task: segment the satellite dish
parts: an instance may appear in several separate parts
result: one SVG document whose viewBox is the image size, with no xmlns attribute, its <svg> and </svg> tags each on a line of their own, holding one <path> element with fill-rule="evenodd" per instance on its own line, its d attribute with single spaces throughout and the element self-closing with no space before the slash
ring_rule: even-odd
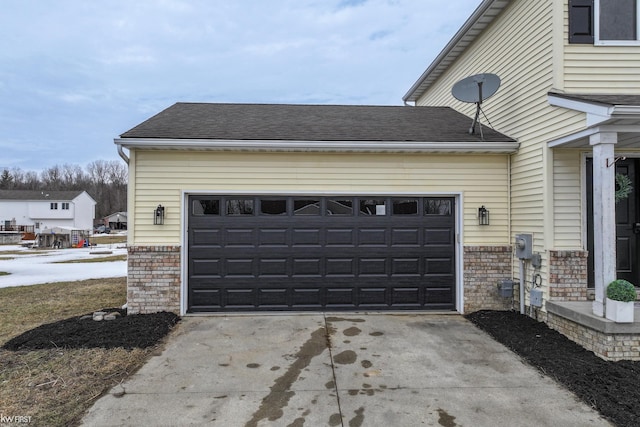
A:
<svg viewBox="0 0 640 427">
<path fill-rule="evenodd" d="M 474 135 L 476 124 L 478 120 L 482 102 L 495 94 L 500 86 L 501 80 L 496 74 L 484 73 L 467 77 L 455 83 L 452 89 L 452 95 L 457 99 L 463 102 L 472 103 L 476 103 L 476 114 L 469 132 Z M 483 140 L 482 129 L 480 125 L 480 131 L 481 137 Z"/>
<path fill-rule="evenodd" d="M 471 76 L 458 81 L 452 88 L 452 95 L 457 99 L 463 102 L 474 103 L 480 103 L 495 94 L 500 86 L 501 81 L 499 77 L 494 74 L 485 73 Z"/>
</svg>

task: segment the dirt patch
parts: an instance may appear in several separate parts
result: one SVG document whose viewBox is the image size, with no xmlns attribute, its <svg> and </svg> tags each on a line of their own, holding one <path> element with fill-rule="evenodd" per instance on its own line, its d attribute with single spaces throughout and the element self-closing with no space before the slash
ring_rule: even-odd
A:
<svg viewBox="0 0 640 427">
<path fill-rule="evenodd" d="M 173 313 L 164 312 L 149 314 L 126 315 L 126 310 L 112 309 L 102 310 L 106 312 L 119 312 L 122 316 L 110 321 L 95 321 L 91 318 L 85 319 L 79 316 L 39 326 L 13 338 L 5 343 L 1 348 L 14 351 L 25 350 L 58 349 L 101 348 L 108 349 L 121 347 L 125 349 L 146 348 L 154 345 L 162 339 L 179 320 L 178 316 Z"/>
<path fill-rule="evenodd" d="M 541 322 L 513 311 L 480 311 L 465 316 L 470 321 L 517 354 L 529 363 L 573 392 L 583 401 L 618 426 L 637 426 L 640 418 L 640 386 L 640 362 L 625 361 L 611 362 L 603 360 Z"/>
</svg>

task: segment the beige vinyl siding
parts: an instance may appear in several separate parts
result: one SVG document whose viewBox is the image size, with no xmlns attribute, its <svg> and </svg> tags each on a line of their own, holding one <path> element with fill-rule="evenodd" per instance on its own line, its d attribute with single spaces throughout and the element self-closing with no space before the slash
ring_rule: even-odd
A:
<svg viewBox="0 0 640 427">
<path fill-rule="evenodd" d="M 508 155 L 465 155 L 310 153 L 260 153 L 154 151 L 136 151 L 134 169 L 130 184 L 135 190 L 135 200 L 130 200 L 134 217 L 134 235 L 129 244 L 181 244 L 182 191 L 196 191 L 217 193 L 278 194 L 413 194 L 417 195 L 462 193 L 463 202 L 464 244 L 508 244 Z M 491 226 L 478 227 L 477 211 L 483 204 L 491 211 Z M 153 225 L 152 211 L 159 203 L 166 207 L 165 225 Z"/>
<path fill-rule="evenodd" d="M 522 2 L 512 3 L 454 64 L 447 74 L 442 76 L 419 101 L 417 105 L 449 105 L 471 117 L 475 112 L 475 105 L 457 102 L 450 93 L 453 84 L 464 77 L 485 72 L 498 74 L 502 81 L 499 91 L 483 103 L 483 109 L 494 128 L 518 140 L 521 144 L 519 152 L 512 156 L 511 196 L 512 206 L 512 229 L 514 233 L 533 233 L 535 250 L 543 254 L 546 248 L 545 231 L 552 228 L 552 219 L 545 220 L 545 208 L 552 212 L 552 200 L 544 200 L 545 188 L 548 184 L 547 163 L 553 155 L 546 148 L 545 142 L 562 132 L 563 122 L 547 120 L 552 117 L 553 107 L 549 106 L 546 95 L 552 85 L 553 77 L 552 70 L 553 66 L 552 45 L 553 37 L 552 18 L 552 2 Z"/>
<path fill-rule="evenodd" d="M 586 244 L 583 240 L 583 230 L 582 226 L 583 210 L 587 207 L 582 205 L 585 201 L 582 195 L 583 188 L 581 180 L 581 173 L 583 156 L 581 151 L 575 150 L 554 150 L 554 157 L 554 233 L 554 248 L 559 249 L 572 249 L 581 248 L 586 249 Z"/>
<path fill-rule="evenodd" d="M 640 46 L 599 46 L 584 44 L 568 44 L 568 37 L 564 36 L 564 89 L 567 93 L 612 94 L 622 94 L 637 93 L 640 85 Z M 568 8 L 565 8 L 564 35 L 568 34 Z"/>
</svg>

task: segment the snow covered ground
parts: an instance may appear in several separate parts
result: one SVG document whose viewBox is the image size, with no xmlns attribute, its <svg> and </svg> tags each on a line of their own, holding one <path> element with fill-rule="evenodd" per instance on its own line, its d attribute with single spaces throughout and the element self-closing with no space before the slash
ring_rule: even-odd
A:
<svg viewBox="0 0 640 427">
<path fill-rule="evenodd" d="M 117 255 L 126 255 L 127 251 L 124 243 L 99 245 L 89 248 L 52 249 L 42 250 L 29 249 L 18 245 L 0 245 L 0 272 L 11 273 L 7 275 L 0 275 L 0 288 L 66 281 L 73 281 L 97 278 L 118 277 L 125 277 L 127 273 L 127 261 L 96 262 L 90 263 L 72 263 L 56 264 L 56 262 L 82 259 L 106 257 Z M 112 254 L 91 254 L 91 252 L 108 252 Z"/>
</svg>

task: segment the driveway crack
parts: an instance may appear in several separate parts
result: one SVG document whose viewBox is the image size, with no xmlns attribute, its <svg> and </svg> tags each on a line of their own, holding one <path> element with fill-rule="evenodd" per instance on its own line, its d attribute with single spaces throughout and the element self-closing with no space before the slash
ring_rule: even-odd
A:
<svg viewBox="0 0 640 427">
<path fill-rule="evenodd" d="M 329 353 L 332 374 L 338 409 L 338 414 L 340 417 L 340 426 L 344 427 L 343 416 L 341 405 L 340 396 L 338 390 L 338 385 L 334 361 L 333 357 L 332 340 L 331 333 L 336 330 L 329 324 L 325 313 L 323 313 L 325 323 L 326 337 L 326 342 Z"/>
</svg>

